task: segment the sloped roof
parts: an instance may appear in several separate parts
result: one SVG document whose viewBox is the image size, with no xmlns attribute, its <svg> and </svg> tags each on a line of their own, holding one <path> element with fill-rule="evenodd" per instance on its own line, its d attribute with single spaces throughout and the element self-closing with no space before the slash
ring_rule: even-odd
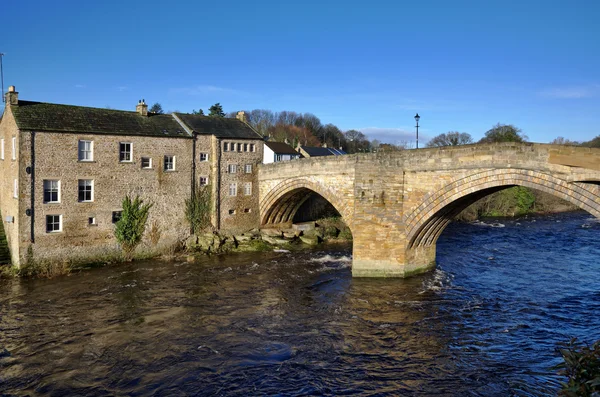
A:
<svg viewBox="0 0 600 397">
<path fill-rule="evenodd" d="M 282 154 L 301 155 L 289 145 L 285 143 L 281 142 L 268 142 L 268 141 L 264 143 L 268 147 L 275 153 L 278 154 Z"/>
<path fill-rule="evenodd" d="M 18 106 L 10 106 L 19 129 L 23 130 L 99 134 L 138 135 L 180 137 L 190 137 L 183 128 L 169 115 L 162 115 L 150 113 L 146 116 L 140 116 L 138 112 L 67 105 L 18 100 Z"/>
<path fill-rule="evenodd" d="M 319 147 L 313 147 L 301 146 L 302 150 L 303 150 L 311 157 L 327 156 L 334 155 L 341 155 L 348 154 L 342 150 L 333 148 Z"/>
<path fill-rule="evenodd" d="M 175 113 L 176 116 L 193 131 L 199 134 L 214 135 L 219 138 L 257 139 L 262 139 L 262 136 L 256 132 L 245 123 L 235 118 L 215 117 L 197 115 L 180 113 Z"/>
</svg>

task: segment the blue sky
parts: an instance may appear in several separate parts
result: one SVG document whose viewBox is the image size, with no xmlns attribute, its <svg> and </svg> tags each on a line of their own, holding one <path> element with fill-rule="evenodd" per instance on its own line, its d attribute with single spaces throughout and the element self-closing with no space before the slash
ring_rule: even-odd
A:
<svg viewBox="0 0 600 397">
<path fill-rule="evenodd" d="M 497 122 L 516 124 L 534 142 L 547 142 L 560 135 L 573 140 L 588 140 L 600 134 L 600 2 L 596 0 L 494 1 L 312 1 L 145 1 L 4 1 L 0 7 L 0 52 L 4 52 L 4 86 L 15 85 L 22 99 L 132 110 L 141 97 L 148 103 L 160 102 L 165 110 L 190 111 L 220 102 L 226 111 L 261 108 L 315 113 L 323 123 L 332 123 L 343 129 L 360 129 L 372 138 L 393 143 L 414 140 L 414 113 L 421 114 L 420 141 L 447 131 L 469 132 L 477 140 Z"/>
</svg>

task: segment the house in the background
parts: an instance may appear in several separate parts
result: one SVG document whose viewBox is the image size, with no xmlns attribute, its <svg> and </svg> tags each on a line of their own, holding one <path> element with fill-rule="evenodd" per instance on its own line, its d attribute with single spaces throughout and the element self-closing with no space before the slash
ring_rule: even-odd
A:
<svg viewBox="0 0 600 397">
<path fill-rule="evenodd" d="M 283 142 L 270 142 L 268 141 L 264 143 L 264 147 L 263 164 L 274 163 L 272 162 L 288 161 L 300 158 L 302 156 L 295 149 L 288 144 Z"/>
<path fill-rule="evenodd" d="M 347 153 L 341 149 L 330 148 L 325 145 L 322 147 L 314 147 L 302 146 L 298 145 L 297 151 L 305 157 L 307 158 L 312 157 L 333 156 L 346 155 Z"/>
</svg>

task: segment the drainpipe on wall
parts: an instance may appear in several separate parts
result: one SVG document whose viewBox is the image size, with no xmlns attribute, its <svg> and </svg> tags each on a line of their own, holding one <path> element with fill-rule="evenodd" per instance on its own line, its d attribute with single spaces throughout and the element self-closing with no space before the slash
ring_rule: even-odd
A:
<svg viewBox="0 0 600 397">
<path fill-rule="evenodd" d="M 30 239 L 32 244 L 35 243 L 34 226 L 35 228 L 35 131 L 31 131 L 31 161 L 30 168 L 31 178 L 30 211 L 31 222 L 30 223 Z"/>
<path fill-rule="evenodd" d="M 194 132 L 192 132 L 193 141 L 192 152 L 192 161 L 191 184 L 191 192 L 190 203 L 193 203 L 195 194 L 196 187 L 196 148 L 197 138 L 197 134 L 194 130 Z M 194 226 L 190 225 L 190 234 L 194 233 L 193 227 Z"/>
<path fill-rule="evenodd" d="M 217 138 L 217 170 L 216 193 L 215 204 L 216 216 L 216 224 L 215 226 L 217 230 L 220 230 L 221 216 L 220 208 L 221 182 L 221 144 L 222 144 L 221 140 Z"/>
</svg>

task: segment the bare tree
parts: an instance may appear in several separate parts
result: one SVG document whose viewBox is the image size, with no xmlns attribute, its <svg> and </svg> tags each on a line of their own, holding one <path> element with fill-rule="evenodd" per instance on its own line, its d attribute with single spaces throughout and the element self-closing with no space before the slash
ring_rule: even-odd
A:
<svg viewBox="0 0 600 397">
<path fill-rule="evenodd" d="M 450 132 L 441 134 L 433 138 L 428 142 L 426 146 L 429 147 L 455 146 L 468 144 L 473 143 L 473 139 L 471 135 L 467 133 L 462 133 L 455 131 Z"/>
</svg>

